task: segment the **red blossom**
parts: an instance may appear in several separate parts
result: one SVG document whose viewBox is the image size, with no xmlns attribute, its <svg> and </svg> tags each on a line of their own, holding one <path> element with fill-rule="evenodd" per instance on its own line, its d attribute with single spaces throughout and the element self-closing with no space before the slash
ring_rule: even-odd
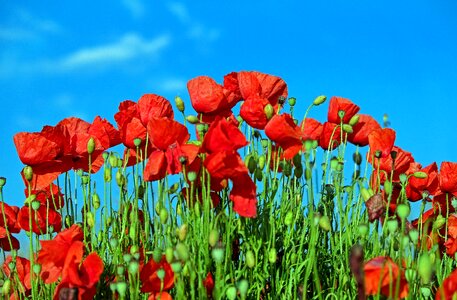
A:
<svg viewBox="0 0 457 300">
<path fill-rule="evenodd" d="M 11 251 L 12 249 L 17 250 L 20 248 L 20 244 L 18 240 L 13 235 L 12 237 L 11 232 L 2 227 L 0 227 L 0 249 L 2 249 L 5 251 Z"/>
<path fill-rule="evenodd" d="M 452 194 L 457 197 L 457 163 L 451 162 L 442 162 L 440 168 L 439 182 L 440 188 L 443 193 L 447 193 Z"/>
<path fill-rule="evenodd" d="M 441 285 L 438 289 L 436 293 L 435 298 L 437 300 L 450 300 L 455 299 L 455 296 L 457 296 L 457 269 L 455 269 L 449 276 L 444 279 Z"/>
<path fill-rule="evenodd" d="M 323 125 L 319 122 L 316 120 L 312 118 L 307 118 L 300 125 L 301 130 L 302 128 L 302 134 L 303 140 L 319 140 L 323 130 Z"/>
<path fill-rule="evenodd" d="M 8 255 L 5 260 L 2 267 L 6 277 L 10 278 L 13 285 L 12 290 L 11 299 L 20 299 L 22 298 L 19 293 L 22 289 L 26 295 L 30 294 L 31 288 L 31 278 L 30 261 L 26 258 L 18 256 L 16 257 L 15 268 L 14 272 L 11 272 L 9 265 L 13 261 L 12 256 Z M 13 280 L 13 276 L 19 280 L 20 286 L 16 286 L 17 280 Z"/>
<path fill-rule="evenodd" d="M 355 145 L 362 146 L 366 146 L 370 143 L 368 137 L 371 132 L 381 129 L 381 127 L 375 119 L 369 115 L 359 114 L 359 121 L 353 127 L 353 133 L 348 135 L 348 141 Z"/>
<path fill-rule="evenodd" d="M 165 256 L 162 256 L 161 262 L 157 262 L 152 259 L 148 261 L 148 263 L 142 267 L 140 274 L 140 279 L 142 284 L 141 291 L 145 293 L 149 293 L 156 294 L 162 291 L 166 292 L 172 288 L 174 284 L 174 274 L 169 263 L 166 260 Z M 157 273 L 159 270 L 163 270 L 165 274 L 162 280 L 159 278 Z"/>
<path fill-rule="evenodd" d="M 405 298 L 408 294 L 408 285 L 403 273 L 400 269 L 397 264 L 394 263 L 390 257 L 381 256 L 372 259 L 365 263 L 364 269 L 365 277 L 365 287 L 367 295 L 376 295 L 379 293 L 387 297 L 391 297 L 395 296 L 390 294 L 391 289 L 395 294 L 395 286 L 398 276 L 400 276 L 400 285 L 399 298 Z"/>
<path fill-rule="evenodd" d="M 45 206 L 41 205 L 38 210 L 34 210 L 29 208 L 27 205 L 21 208 L 18 214 L 18 222 L 22 229 L 26 231 L 30 231 L 30 221 L 29 214 L 31 210 L 32 228 L 32 232 L 38 235 L 55 232 L 60 232 L 62 225 L 62 218 L 60 214 L 56 211 L 50 208 L 46 208 Z"/>
<path fill-rule="evenodd" d="M 410 175 L 408 184 L 406 187 L 406 193 L 408 200 L 413 201 L 417 201 L 422 199 L 424 194 L 431 195 L 436 195 L 439 191 L 439 185 L 438 168 L 435 162 L 423 168 L 420 167 L 420 164 L 416 163 L 411 163 L 408 173 L 411 174 L 418 171 L 423 172 L 428 176 L 425 178 L 417 178 Z M 411 166 L 416 167 L 411 170 Z"/>
<path fill-rule="evenodd" d="M 340 126 L 336 124 L 328 122 L 324 122 L 322 132 L 319 139 L 319 145 L 322 149 L 327 150 L 332 150 L 334 149 L 340 144 L 342 131 L 341 130 Z"/>
<path fill-rule="evenodd" d="M 245 137 L 238 127 L 231 121 L 221 117 L 217 117 L 212 123 L 204 137 L 202 145 L 202 149 L 208 153 L 211 153 L 219 151 L 223 151 L 236 150 L 241 148 L 249 144 Z"/>
<path fill-rule="evenodd" d="M 380 153 L 380 157 L 384 158 L 390 156 L 390 154 L 394 145 L 396 135 L 395 131 L 389 128 L 381 128 L 372 131 L 368 136 L 369 143 L 370 149 L 370 156 L 377 154 L 375 153 Z"/>
<path fill-rule="evenodd" d="M 283 155 L 285 159 L 290 159 L 294 157 L 301 149 L 303 145 L 302 139 L 303 135 L 300 127 L 295 124 L 293 118 L 288 114 L 283 114 L 279 115 L 275 115 L 270 121 L 265 128 L 265 133 L 271 140 L 281 147 L 284 151 Z"/>
<path fill-rule="evenodd" d="M 215 284 L 213 276 L 209 271 L 207 275 L 206 277 L 203 281 L 203 286 L 205 287 L 208 297 L 212 298 L 212 293 L 215 286 Z"/>
<path fill-rule="evenodd" d="M 348 99 L 341 97 L 333 96 L 330 100 L 328 114 L 328 122 L 338 124 L 342 123 L 347 124 L 352 117 L 358 112 L 360 108 L 355 104 Z M 343 111 L 344 114 L 342 121 L 338 112 Z"/>
</svg>

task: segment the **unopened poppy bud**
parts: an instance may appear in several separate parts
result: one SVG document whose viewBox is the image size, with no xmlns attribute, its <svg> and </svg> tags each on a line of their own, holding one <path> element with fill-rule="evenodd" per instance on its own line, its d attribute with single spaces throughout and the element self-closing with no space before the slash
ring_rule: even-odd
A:
<svg viewBox="0 0 457 300">
<path fill-rule="evenodd" d="M 109 156 L 109 162 L 112 167 L 117 167 L 117 158 L 116 156 L 112 151 Z"/>
<path fill-rule="evenodd" d="M 344 117 L 346 112 L 343 110 L 339 110 L 338 112 L 338 116 L 340 119 L 341 121 Z"/>
<path fill-rule="evenodd" d="M 102 156 L 105 163 L 107 162 L 109 157 L 109 153 L 107 152 L 103 152 Z"/>
<path fill-rule="evenodd" d="M 165 256 L 166 260 L 169 264 L 173 262 L 174 258 L 174 251 L 172 247 L 167 247 L 165 251 Z"/>
<path fill-rule="evenodd" d="M 292 167 L 290 163 L 286 162 L 285 163 L 283 169 L 283 173 L 286 177 L 290 177 L 292 173 Z"/>
<path fill-rule="evenodd" d="M 391 194 L 393 189 L 392 184 L 389 180 L 386 180 L 384 183 L 384 190 L 387 195 L 390 195 Z"/>
<path fill-rule="evenodd" d="M 41 204 L 40 201 L 35 200 L 31 202 L 32 209 L 36 211 L 40 208 Z"/>
<path fill-rule="evenodd" d="M 235 300 L 237 296 L 237 291 L 235 287 L 233 286 L 231 286 L 226 289 L 226 295 L 227 299 L 231 300 Z"/>
<path fill-rule="evenodd" d="M 342 128 L 344 132 L 349 134 L 353 133 L 353 126 L 352 126 L 349 124 L 344 124 L 343 123 Z"/>
<path fill-rule="evenodd" d="M 206 124 L 199 123 L 198 125 L 197 123 L 196 129 L 197 127 L 197 132 L 202 135 L 204 135 L 205 132 L 206 134 L 205 125 Z"/>
<path fill-rule="evenodd" d="M 258 162 L 258 168 L 261 170 L 263 170 L 265 166 L 265 163 L 266 159 L 265 155 L 261 155 L 260 157 L 259 155 Z"/>
<path fill-rule="evenodd" d="M 116 182 L 119 187 L 123 187 L 125 184 L 125 176 L 122 174 L 120 168 L 116 173 Z"/>
<path fill-rule="evenodd" d="M 275 248 L 271 248 L 269 251 L 268 258 L 269 262 L 273 264 L 274 263 L 276 262 L 277 258 L 277 253 Z"/>
<path fill-rule="evenodd" d="M 266 117 L 269 121 L 273 116 L 274 112 L 274 109 L 272 105 L 271 104 L 267 104 L 264 108 L 264 112 L 266 116 Z"/>
<path fill-rule="evenodd" d="M 175 104 L 177 108 L 180 112 L 184 112 L 185 108 L 184 102 L 180 96 L 177 96 L 173 99 L 175 100 Z"/>
<path fill-rule="evenodd" d="M 192 172 L 188 172 L 187 177 L 188 181 L 193 182 L 197 179 L 197 175 L 196 172 L 190 171 Z"/>
<path fill-rule="evenodd" d="M 171 264 L 171 268 L 174 273 L 177 274 L 181 273 L 182 269 L 182 267 L 181 262 L 174 262 L 172 263 Z"/>
<path fill-rule="evenodd" d="M 85 174 L 81 176 L 81 183 L 84 185 L 88 185 L 90 180 L 89 176 Z"/>
<path fill-rule="evenodd" d="M 222 248 L 217 247 L 212 249 L 211 253 L 213 260 L 217 263 L 222 263 L 224 259 L 224 252 L 223 248 Z"/>
<path fill-rule="evenodd" d="M 0 177 L 0 190 L 4 185 L 5 187 L 6 182 L 6 178 L 4 177 Z"/>
<path fill-rule="evenodd" d="M 269 143 L 269 140 L 267 139 L 261 139 L 261 144 L 263 148 L 267 148 Z"/>
<path fill-rule="evenodd" d="M 410 209 L 409 205 L 402 203 L 398 205 L 396 211 L 397 209 L 397 214 L 402 220 L 407 218 L 408 217 L 410 213 Z"/>
<path fill-rule="evenodd" d="M 418 273 L 420 277 L 423 284 L 427 284 L 430 282 L 432 275 L 433 265 L 430 257 L 428 253 L 424 252 L 419 258 L 418 267 Z"/>
<path fill-rule="evenodd" d="M 104 171 L 104 181 L 107 182 L 111 182 L 112 176 L 111 172 L 111 168 L 109 167 L 107 168 L 105 168 Z"/>
<path fill-rule="evenodd" d="M 360 153 L 359 152 L 355 152 L 354 154 L 353 152 L 353 160 L 355 164 L 360 165 L 361 165 L 362 161 L 362 157 Z"/>
<path fill-rule="evenodd" d="M 123 298 L 125 297 L 127 290 L 128 286 L 126 282 L 117 282 L 116 287 L 117 292 L 118 292 L 120 297 Z"/>
<path fill-rule="evenodd" d="M 362 198 L 365 200 L 363 201 L 365 201 L 369 200 L 371 196 L 369 192 L 366 188 L 362 188 L 361 191 Z"/>
<path fill-rule="evenodd" d="M 132 254 L 135 258 L 135 255 L 139 254 L 139 247 L 138 245 L 135 245 L 131 246 L 130 250 L 130 254 Z"/>
<path fill-rule="evenodd" d="M 326 215 L 319 217 L 319 227 L 325 231 L 329 231 L 331 230 L 331 226 L 329 217 Z"/>
<path fill-rule="evenodd" d="M 286 99 L 284 96 L 279 96 L 278 98 L 278 102 L 281 106 L 282 105 L 285 103 Z"/>
<path fill-rule="evenodd" d="M 406 269 L 405 272 L 405 277 L 409 284 L 410 283 L 411 283 L 415 281 L 417 274 L 416 270 L 412 269 Z"/>
<path fill-rule="evenodd" d="M 313 102 L 313 105 L 316 106 L 320 105 L 326 101 L 327 97 L 325 95 L 321 95 L 317 97 L 316 97 Z"/>
<path fill-rule="evenodd" d="M 286 214 L 285 218 L 284 219 L 284 223 L 287 227 L 288 226 L 292 225 L 294 217 L 293 213 L 292 211 L 288 211 Z"/>
<path fill-rule="evenodd" d="M 94 152 L 95 148 L 95 141 L 92 136 L 88 141 L 87 144 L 87 150 L 88 154 L 92 154 Z"/>
<path fill-rule="evenodd" d="M 156 263 L 160 263 L 160 262 L 162 259 L 162 249 L 158 248 L 155 248 L 153 251 L 153 259 Z"/>
<path fill-rule="evenodd" d="M 212 229 L 209 234 L 209 245 L 214 248 L 219 240 L 219 233 L 216 229 Z"/>
<path fill-rule="evenodd" d="M 368 224 L 363 223 L 358 225 L 358 232 L 361 237 L 366 237 L 368 234 L 369 228 Z"/>
<path fill-rule="evenodd" d="M 8 295 L 10 294 L 11 286 L 11 281 L 8 279 L 6 279 L 3 284 L 1 291 L 2 291 L 2 295 Z"/>
<path fill-rule="evenodd" d="M 128 266 L 128 272 L 133 275 L 137 274 L 139 269 L 139 263 L 136 261 L 131 261 Z"/>
<path fill-rule="evenodd" d="M 89 228 L 93 228 L 95 224 L 95 219 L 93 213 L 89 211 L 90 212 L 86 212 L 86 218 L 87 224 Z"/>
<path fill-rule="evenodd" d="M 116 269 L 117 274 L 120 276 L 124 274 L 125 272 L 125 267 L 122 265 L 118 265 Z"/>
<path fill-rule="evenodd" d="M 245 279 L 241 280 L 240 280 L 237 285 L 239 293 L 240 293 L 241 299 L 245 299 L 246 297 L 249 286 L 249 284 L 247 280 Z"/>
<path fill-rule="evenodd" d="M 398 227 L 398 223 L 396 219 L 391 219 L 387 221 L 387 227 L 390 233 L 391 234 L 395 234 L 396 230 L 397 232 Z"/>
<path fill-rule="evenodd" d="M 263 173 L 261 169 L 257 168 L 255 171 L 255 174 L 254 174 L 257 181 L 259 181 L 259 182 L 263 180 Z"/>
<path fill-rule="evenodd" d="M 332 170 L 336 170 L 337 168 L 338 163 L 338 159 L 335 157 L 333 157 L 330 161 L 330 166 Z"/>
<path fill-rule="evenodd" d="M 31 166 L 25 166 L 23 170 L 23 172 L 25 179 L 29 182 L 31 182 L 33 178 L 33 170 Z"/>
<path fill-rule="evenodd" d="M 192 115 L 188 115 L 186 118 L 187 121 L 191 124 L 195 124 L 199 123 L 199 120 L 197 116 Z"/>
<path fill-rule="evenodd" d="M 168 219 L 168 211 L 164 208 L 162 208 L 159 213 L 160 222 L 163 224 L 167 224 L 166 223 Z"/>
<path fill-rule="evenodd" d="M 416 245 L 418 241 L 419 237 L 419 232 L 415 229 L 408 231 L 408 234 L 410 238 L 412 243 Z"/>
<path fill-rule="evenodd" d="M 446 223 L 446 219 L 441 215 L 438 215 L 435 220 L 433 224 L 433 229 L 437 230 L 438 229 L 442 228 L 445 224 Z"/>
<path fill-rule="evenodd" d="M 95 210 L 98 210 L 100 206 L 100 199 L 98 194 L 96 193 L 95 192 L 92 196 L 92 200 L 93 206 Z"/>
<path fill-rule="evenodd" d="M 415 178 L 424 179 L 428 177 L 427 173 L 420 171 L 416 171 L 418 172 L 414 172 L 413 175 Z"/>
<path fill-rule="evenodd" d="M 65 218 L 65 222 L 66 228 L 70 228 L 73 223 L 72 220 L 71 216 L 67 215 Z"/>
<path fill-rule="evenodd" d="M 123 166 L 123 160 L 119 158 L 117 160 L 117 167 L 120 168 Z"/>
<path fill-rule="evenodd" d="M 256 264 L 255 256 L 254 255 L 253 251 L 249 250 L 246 253 L 246 263 L 249 268 L 254 268 Z"/>
<path fill-rule="evenodd" d="M 288 100 L 288 102 L 291 107 L 295 106 L 296 102 L 296 98 L 294 97 L 290 97 Z"/>
<path fill-rule="evenodd" d="M 351 126 L 355 126 L 359 121 L 360 116 L 357 114 L 352 117 L 351 118 L 348 123 Z"/>
<path fill-rule="evenodd" d="M 41 271 L 42 267 L 40 264 L 34 264 L 32 268 L 34 273 L 38 275 Z"/>
<path fill-rule="evenodd" d="M 301 166 L 294 169 L 294 176 L 297 178 L 301 178 L 303 174 L 303 169 Z"/>
<path fill-rule="evenodd" d="M 179 227 L 178 232 L 178 237 L 180 241 L 184 241 L 187 235 L 188 229 L 188 228 L 187 224 L 183 224 Z"/>
<path fill-rule="evenodd" d="M 123 256 L 123 258 L 124 262 L 129 263 L 132 259 L 132 255 L 129 253 L 125 253 Z"/>
<path fill-rule="evenodd" d="M 257 164 L 255 159 L 253 155 L 248 155 L 246 159 L 247 163 L 247 165 L 248 169 L 251 174 L 256 170 Z"/>
</svg>

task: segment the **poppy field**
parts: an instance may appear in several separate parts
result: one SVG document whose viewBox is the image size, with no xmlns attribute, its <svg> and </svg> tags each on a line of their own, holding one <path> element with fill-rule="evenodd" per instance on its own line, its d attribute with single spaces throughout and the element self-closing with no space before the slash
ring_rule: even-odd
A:
<svg viewBox="0 0 457 300">
<path fill-rule="evenodd" d="M 0 177 L 0 246 L 3 258 L 0 275 L 2 299 L 231 299 L 457 299 L 457 270 L 455 259 L 457 248 L 457 162 L 432 163 L 426 167 L 415 161 L 412 154 L 395 143 L 396 133 L 385 119 L 381 124 L 351 100 L 337 96 L 318 96 L 314 99 L 297 99 L 289 96 L 286 81 L 276 76 L 253 71 L 227 73 L 221 84 L 205 75 L 187 81 L 188 99 L 177 97 L 172 102 L 157 94 L 146 94 L 136 101 L 121 101 L 113 124 L 98 115 L 91 123 L 75 117 L 67 117 L 54 126 L 45 125 L 40 132 L 20 132 L 13 137 L 17 152 L 24 167 L 20 173 L 24 183 L 23 207 L 11 206 L 3 189 L 8 179 Z M 317 120 L 308 116 L 314 110 L 327 110 L 326 120 Z M 20 243 L 16 235 L 23 231 L 29 241 Z M 304 115 L 296 115 L 297 106 L 306 111 Z"/>
</svg>

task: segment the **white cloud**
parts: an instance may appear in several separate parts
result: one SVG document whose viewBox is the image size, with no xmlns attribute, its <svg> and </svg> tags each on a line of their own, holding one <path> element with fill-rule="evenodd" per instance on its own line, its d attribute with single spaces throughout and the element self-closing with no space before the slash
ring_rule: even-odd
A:
<svg viewBox="0 0 457 300">
<path fill-rule="evenodd" d="M 179 78 L 168 78 L 158 82 L 158 84 L 153 85 L 162 92 L 173 92 L 177 93 L 182 91 L 186 89 L 187 81 L 183 79 Z"/>
<path fill-rule="evenodd" d="M 122 3 L 129 11 L 132 15 L 133 17 L 138 18 L 142 17 L 144 14 L 145 9 L 143 4 L 141 0 L 123 0 Z"/>
<path fill-rule="evenodd" d="M 61 31 L 62 30 L 60 26 L 55 22 L 51 20 L 47 19 L 43 19 L 35 16 L 25 10 L 20 10 L 17 14 L 19 19 L 23 25 L 32 29 L 36 31 L 47 33 L 56 33 Z"/>
<path fill-rule="evenodd" d="M 212 28 L 207 28 L 199 24 L 196 24 L 190 28 L 188 32 L 188 36 L 193 39 L 198 40 L 202 40 L 210 42 L 218 39 L 220 35 L 220 31 L 216 29 Z"/>
<path fill-rule="evenodd" d="M 168 4 L 168 8 L 170 11 L 181 23 L 186 24 L 190 23 L 191 19 L 187 9 L 185 5 L 181 3 L 177 2 L 172 2 Z"/>
<path fill-rule="evenodd" d="M 97 66 L 110 64 L 130 60 L 137 57 L 145 55 L 152 56 L 159 55 L 159 52 L 168 46 L 171 41 L 171 37 L 168 35 L 162 35 L 152 39 L 147 40 L 135 33 L 131 33 L 123 36 L 117 41 L 113 43 L 80 49 L 70 54 L 58 61 L 53 67 L 52 63 L 49 67 L 64 70 L 70 70 L 85 66 L 92 65 Z"/>
<path fill-rule="evenodd" d="M 25 10 L 19 10 L 14 14 L 14 25 L 9 25 L 8 22 L 0 30 L 0 40 L 17 41 L 23 41 L 38 40 L 47 34 L 54 34 L 58 33 L 62 31 L 61 27 L 55 22 L 51 20 L 39 18 L 31 14 Z"/>
</svg>

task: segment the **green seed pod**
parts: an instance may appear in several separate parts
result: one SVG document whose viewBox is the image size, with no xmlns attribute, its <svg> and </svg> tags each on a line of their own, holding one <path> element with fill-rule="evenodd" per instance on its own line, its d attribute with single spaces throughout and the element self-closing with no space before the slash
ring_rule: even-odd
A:
<svg viewBox="0 0 457 300">
<path fill-rule="evenodd" d="M 118 282 L 117 281 L 116 288 L 117 292 L 118 292 L 120 297 L 124 298 L 126 294 L 128 286 L 126 282 L 120 282 L 122 281 Z"/>
<path fill-rule="evenodd" d="M 363 223 L 358 225 L 358 232 L 360 236 L 365 238 L 368 234 L 369 230 L 369 228 L 368 224 L 365 224 Z"/>
<path fill-rule="evenodd" d="M 213 248 L 211 253 L 212 255 L 213 260 L 217 263 L 222 263 L 224 259 L 224 250 L 223 248 L 215 247 L 217 248 Z"/>
<path fill-rule="evenodd" d="M 182 269 L 182 265 L 181 262 L 173 262 L 172 264 L 171 262 L 171 267 L 174 273 L 177 274 L 181 273 Z"/>
<path fill-rule="evenodd" d="M 175 100 L 175 104 L 177 108 L 180 112 L 184 112 L 185 108 L 184 102 L 180 96 L 177 96 L 173 99 Z"/>
<path fill-rule="evenodd" d="M 338 113 L 338 117 L 341 119 L 339 120 L 343 120 L 344 117 L 346 113 L 344 110 L 339 110 Z"/>
<path fill-rule="evenodd" d="M 219 233 L 216 229 L 212 229 L 209 234 L 209 245 L 214 248 L 219 240 Z"/>
<path fill-rule="evenodd" d="M 125 176 L 122 174 L 120 168 L 116 173 L 116 182 L 118 186 L 118 187 L 122 188 L 125 184 L 126 182 Z"/>
<path fill-rule="evenodd" d="M 124 275 L 125 271 L 125 267 L 122 265 L 118 265 L 116 269 L 117 275 L 121 276 Z"/>
<path fill-rule="evenodd" d="M 259 155 L 258 162 L 258 169 L 263 170 L 265 166 L 266 159 L 265 155 L 261 155 L 260 157 Z"/>
<path fill-rule="evenodd" d="M 187 224 L 183 224 L 179 227 L 178 232 L 178 237 L 180 241 L 184 241 L 186 238 L 188 230 L 188 228 Z"/>
<path fill-rule="evenodd" d="M 87 150 L 88 154 L 92 154 L 94 152 L 95 148 L 95 141 L 92 136 L 88 141 L 87 144 Z"/>
<path fill-rule="evenodd" d="M 414 230 L 410 230 L 408 234 L 410 238 L 412 243 L 415 245 L 417 245 L 419 237 L 419 232 L 417 230 L 413 229 Z"/>
<path fill-rule="evenodd" d="M 313 105 L 316 106 L 320 105 L 326 101 L 327 97 L 325 95 L 321 95 L 317 97 L 316 97 L 313 102 Z"/>
<path fill-rule="evenodd" d="M 358 164 L 356 165 L 361 165 L 362 161 L 362 157 L 360 153 L 359 152 L 355 152 L 354 154 L 353 152 L 353 159 L 354 163 Z"/>
<path fill-rule="evenodd" d="M 353 133 L 353 126 L 352 126 L 348 124 L 343 124 L 342 126 L 342 130 L 346 133 L 350 134 Z"/>
<path fill-rule="evenodd" d="M 329 231 L 331 230 L 331 226 L 329 217 L 326 215 L 319 217 L 319 224 L 320 228 L 324 230 L 325 231 Z"/>
<path fill-rule="evenodd" d="M 337 158 L 335 157 L 333 157 L 330 161 L 330 168 L 335 171 L 337 168 L 338 163 L 339 163 Z"/>
<path fill-rule="evenodd" d="M 159 213 L 160 222 L 163 224 L 166 224 L 168 219 L 168 211 L 164 208 L 162 208 Z"/>
<path fill-rule="evenodd" d="M 165 251 L 165 256 L 166 260 L 169 264 L 173 262 L 174 258 L 174 251 L 172 247 L 167 247 Z"/>
<path fill-rule="evenodd" d="M 6 279 L 3 284 L 2 288 L 1 292 L 2 290 L 2 295 L 9 295 L 11 290 L 11 281 L 8 279 Z"/>
<path fill-rule="evenodd" d="M 404 184 L 407 182 L 408 178 L 406 174 L 400 174 L 399 177 L 401 183 Z"/>
<path fill-rule="evenodd" d="M 291 107 L 295 106 L 296 102 L 296 98 L 294 97 L 290 97 L 288 100 L 288 102 Z"/>
<path fill-rule="evenodd" d="M 359 122 L 360 115 L 357 114 L 355 115 L 350 119 L 348 124 L 353 127 L 354 126 Z"/>
<path fill-rule="evenodd" d="M 418 266 L 418 273 L 420 277 L 423 284 L 428 284 L 430 281 L 432 276 L 433 270 L 432 272 L 433 266 L 429 253 L 426 252 L 422 253 L 422 254 L 419 259 Z"/>
<path fill-rule="evenodd" d="M 81 181 L 83 185 L 88 185 L 90 181 L 90 177 L 87 175 L 85 174 L 81 176 Z"/>
<path fill-rule="evenodd" d="M 196 172 L 190 171 L 192 172 L 188 172 L 187 174 L 187 178 L 190 182 L 194 182 L 197 178 L 197 176 Z"/>
<path fill-rule="evenodd" d="M 246 263 L 249 268 L 254 268 L 256 264 L 256 260 L 254 254 L 251 250 L 248 250 L 246 253 Z"/>
<path fill-rule="evenodd" d="M 33 170 L 31 166 L 25 166 L 23 170 L 24 178 L 29 182 L 31 182 L 33 178 Z"/>
<path fill-rule="evenodd" d="M 397 211 L 397 215 L 402 219 L 406 219 L 409 215 L 410 213 L 410 209 L 409 205 L 402 203 L 398 205 L 396 211 Z"/>
<path fill-rule="evenodd" d="M 128 266 L 128 272 L 133 275 L 137 274 L 139 269 L 139 263 L 136 261 L 131 261 Z"/>
<path fill-rule="evenodd" d="M 4 177 L 0 177 L 0 189 L 4 187 L 6 183 L 6 178 Z"/>
<path fill-rule="evenodd" d="M 272 264 L 276 262 L 277 258 L 277 252 L 275 248 L 271 248 L 269 251 L 268 255 L 268 259 L 271 264 L 272 262 Z"/>
<path fill-rule="evenodd" d="M 264 149 L 268 147 L 269 141 L 268 139 L 261 139 L 261 144 Z"/>
<path fill-rule="evenodd" d="M 188 115 L 186 118 L 187 121 L 191 124 L 195 124 L 199 123 L 199 120 L 197 116 L 192 115 Z"/>
<path fill-rule="evenodd" d="M 391 219 L 387 221 L 387 227 L 391 235 L 395 234 L 398 229 L 399 225 L 398 227 L 398 221 L 395 219 Z"/>
<path fill-rule="evenodd" d="M 92 201 L 94 209 L 97 210 L 99 209 L 100 205 L 100 199 L 98 194 L 97 193 L 93 193 L 92 197 Z"/>
<path fill-rule="evenodd" d="M 135 257 L 138 253 L 139 255 L 139 251 L 140 249 L 138 245 L 134 245 L 132 246 L 131 246 L 130 250 L 130 254 L 131 254 Z"/>
<path fill-rule="evenodd" d="M 237 291 L 235 287 L 233 286 L 231 286 L 226 289 L 226 295 L 227 299 L 231 300 L 235 300 L 237 296 Z"/>
<path fill-rule="evenodd" d="M 257 163 L 254 156 L 251 154 L 252 155 L 248 155 L 247 162 L 247 166 L 250 173 L 251 174 L 255 172 L 257 165 Z"/>
<path fill-rule="evenodd" d="M 162 249 L 158 248 L 155 248 L 153 251 L 153 260 L 157 263 L 159 263 L 162 259 L 163 254 Z"/>
<path fill-rule="evenodd" d="M 38 275 L 39 274 L 40 274 L 42 267 L 40 264 L 34 264 L 32 269 L 33 269 L 34 274 Z"/>
<path fill-rule="evenodd" d="M 125 263 L 129 263 L 132 259 L 132 255 L 130 253 L 127 253 L 123 254 L 123 259 Z"/>
<path fill-rule="evenodd" d="M 416 171 L 418 172 L 414 172 L 413 175 L 416 178 L 422 179 L 426 179 L 428 177 L 427 173 L 420 171 Z"/>
<path fill-rule="evenodd" d="M 442 215 L 438 215 L 435 220 L 433 224 L 433 229 L 437 230 L 441 228 L 445 225 L 446 221 L 446 220 Z"/>
<path fill-rule="evenodd" d="M 71 226 L 73 223 L 72 219 L 68 214 L 65 218 L 65 224 L 66 228 L 72 227 Z"/>
<path fill-rule="evenodd" d="M 40 201 L 35 200 L 31 202 L 32 209 L 36 211 L 40 208 L 41 204 Z"/>
<path fill-rule="evenodd" d="M 272 105 L 271 104 L 267 104 L 264 108 L 264 112 L 265 114 L 267 119 L 269 120 L 273 117 L 274 113 L 274 109 Z"/>
<path fill-rule="evenodd" d="M 95 219 L 93 213 L 91 211 L 87 211 L 89 212 L 86 212 L 86 218 L 87 224 L 89 228 L 93 228 L 95 225 Z"/>
<path fill-rule="evenodd" d="M 105 168 L 104 171 L 104 181 L 107 182 L 111 182 L 112 176 L 111 172 L 111 168 L 109 167 L 107 168 Z"/>
<path fill-rule="evenodd" d="M 241 280 L 240 280 L 237 285 L 239 293 L 240 293 L 241 299 L 245 299 L 247 295 L 248 287 L 249 289 L 249 284 L 247 280 L 245 279 Z"/>
<path fill-rule="evenodd" d="M 285 218 L 284 219 L 284 224 L 287 226 L 293 225 L 292 224 L 294 220 L 294 216 L 292 211 L 288 211 L 286 214 Z"/>
<path fill-rule="evenodd" d="M 259 182 L 263 180 L 263 174 L 262 170 L 257 168 L 255 171 L 255 174 L 254 174 L 257 181 L 259 181 Z"/>
</svg>

